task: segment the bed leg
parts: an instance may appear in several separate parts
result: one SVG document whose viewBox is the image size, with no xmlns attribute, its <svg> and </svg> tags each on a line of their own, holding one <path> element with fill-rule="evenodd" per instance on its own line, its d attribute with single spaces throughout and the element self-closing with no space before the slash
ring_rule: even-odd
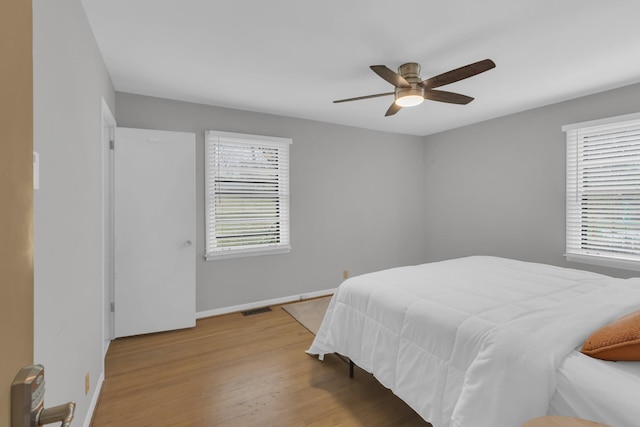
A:
<svg viewBox="0 0 640 427">
<path fill-rule="evenodd" d="M 354 378 L 354 364 L 352 360 L 350 358 L 349 361 L 349 378 L 352 379 Z"/>
</svg>

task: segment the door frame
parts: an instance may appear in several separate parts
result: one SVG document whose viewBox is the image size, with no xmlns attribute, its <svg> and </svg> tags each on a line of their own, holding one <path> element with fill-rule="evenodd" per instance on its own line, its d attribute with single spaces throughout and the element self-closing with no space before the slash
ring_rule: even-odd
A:
<svg viewBox="0 0 640 427">
<path fill-rule="evenodd" d="M 102 355 L 104 360 L 111 341 L 115 338 L 114 327 L 114 317 L 113 308 L 115 288 L 114 281 L 114 234 L 113 177 L 114 169 L 112 148 L 115 134 L 116 121 L 105 99 L 101 97 L 101 146 L 102 180 L 102 258 Z"/>
</svg>

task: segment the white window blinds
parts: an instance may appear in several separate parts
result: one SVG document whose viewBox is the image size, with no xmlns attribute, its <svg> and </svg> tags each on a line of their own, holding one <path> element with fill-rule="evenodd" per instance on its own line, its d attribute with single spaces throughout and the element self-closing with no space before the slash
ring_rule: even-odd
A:
<svg viewBox="0 0 640 427">
<path fill-rule="evenodd" d="M 636 115 L 620 118 L 563 127 L 567 134 L 566 245 L 567 259 L 575 261 L 632 269 L 640 269 L 640 118 Z"/>
<path fill-rule="evenodd" d="M 291 139 L 258 136 L 212 131 L 205 131 L 206 227 L 206 256 L 207 260 L 233 257 L 261 253 L 277 253 L 288 252 L 290 248 L 289 223 L 289 150 Z"/>
</svg>

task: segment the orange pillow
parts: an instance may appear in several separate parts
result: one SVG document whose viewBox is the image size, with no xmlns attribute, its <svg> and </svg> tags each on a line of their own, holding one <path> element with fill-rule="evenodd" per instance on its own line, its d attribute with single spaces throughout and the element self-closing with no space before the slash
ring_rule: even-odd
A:
<svg viewBox="0 0 640 427">
<path fill-rule="evenodd" d="M 598 359 L 614 361 L 640 361 L 640 310 L 622 317 L 594 332 L 585 342 L 580 352 Z"/>
</svg>

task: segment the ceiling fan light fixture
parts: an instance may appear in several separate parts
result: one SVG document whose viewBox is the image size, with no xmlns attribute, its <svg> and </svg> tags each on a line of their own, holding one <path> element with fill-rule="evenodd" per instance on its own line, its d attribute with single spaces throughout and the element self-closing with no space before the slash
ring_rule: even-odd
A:
<svg viewBox="0 0 640 427">
<path fill-rule="evenodd" d="M 396 99 L 395 103 L 400 106 L 403 107 L 409 107 L 416 106 L 420 104 L 424 101 L 423 97 L 419 95 L 407 95 L 400 98 Z"/>
<path fill-rule="evenodd" d="M 423 88 L 414 88 L 402 89 L 398 88 L 396 91 L 396 98 L 395 102 L 398 106 L 403 107 L 408 107 L 415 106 L 420 104 L 424 101 L 423 92 Z"/>
</svg>

